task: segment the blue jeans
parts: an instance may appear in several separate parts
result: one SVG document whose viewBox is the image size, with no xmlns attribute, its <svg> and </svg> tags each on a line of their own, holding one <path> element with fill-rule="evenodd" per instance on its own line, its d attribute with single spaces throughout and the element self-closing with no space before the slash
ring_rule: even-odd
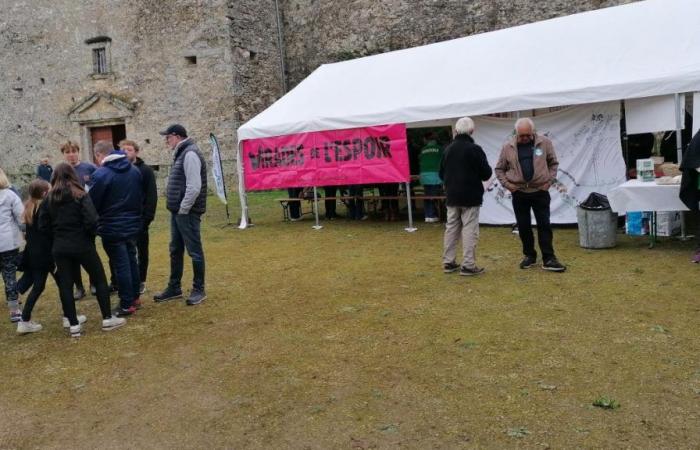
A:
<svg viewBox="0 0 700 450">
<path fill-rule="evenodd" d="M 205 262 L 201 238 L 200 228 L 201 224 L 201 216 L 196 214 L 171 214 L 171 232 L 170 251 L 171 273 L 168 287 L 177 290 L 181 289 L 181 281 L 183 273 L 183 258 L 185 248 L 192 261 L 193 273 L 193 291 L 204 291 L 205 267 Z"/>
<path fill-rule="evenodd" d="M 437 218 L 438 216 L 436 208 L 437 201 L 433 200 L 427 200 L 427 198 L 424 202 L 424 213 L 426 218 Z M 442 189 L 441 185 L 424 185 L 424 194 L 427 196 L 438 196 L 442 194 Z"/>
<path fill-rule="evenodd" d="M 113 277 L 116 279 L 121 308 L 128 309 L 139 295 L 140 283 L 138 264 L 136 254 L 136 245 L 134 239 L 120 240 L 111 240 L 102 238 L 103 247 L 109 258 L 110 266 L 113 271 Z"/>
</svg>

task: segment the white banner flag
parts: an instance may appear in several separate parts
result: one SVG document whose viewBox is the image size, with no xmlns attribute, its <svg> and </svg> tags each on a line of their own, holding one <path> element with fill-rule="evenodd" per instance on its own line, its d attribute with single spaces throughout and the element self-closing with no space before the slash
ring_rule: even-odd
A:
<svg viewBox="0 0 700 450">
<path fill-rule="evenodd" d="M 227 206 L 227 199 L 224 179 L 219 147 L 216 137 L 212 134 L 210 134 L 210 141 L 212 149 L 212 175 L 215 183 L 217 194 L 221 201 Z"/>
<path fill-rule="evenodd" d="M 611 102 L 577 106 L 533 118 L 538 133 L 547 136 L 553 143 L 559 163 L 557 182 L 551 189 L 551 222 L 561 224 L 577 222 L 576 206 L 586 199 L 592 191 L 606 195 L 611 190 L 626 181 L 626 168 L 622 153 L 620 131 L 620 102 Z M 474 117 L 476 127 L 473 139 L 484 149 L 492 169 L 496 165 L 503 143 L 512 137 L 515 119 L 506 119 L 487 117 Z M 487 224 L 515 224 L 510 191 L 501 186 L 494 175 L 485 185 L 484 203 L 480 213 L 480 222 Z"/>
</svg>

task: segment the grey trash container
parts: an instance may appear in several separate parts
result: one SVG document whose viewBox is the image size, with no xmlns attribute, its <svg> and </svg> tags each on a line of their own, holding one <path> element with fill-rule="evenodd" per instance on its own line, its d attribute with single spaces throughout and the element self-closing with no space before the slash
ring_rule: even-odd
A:
<svg viewBox="0 0 700 450">
<path fill-rule="evenodd" d="M 616 235 L 618 219 L 618 215 L 608 208 L 596 210 L 585 209 L 579 206 L 577 209 L 577 216 L 580 246 L 584 248 L 596 249 L 611 248 L 616 245 Z"/>
</svg>

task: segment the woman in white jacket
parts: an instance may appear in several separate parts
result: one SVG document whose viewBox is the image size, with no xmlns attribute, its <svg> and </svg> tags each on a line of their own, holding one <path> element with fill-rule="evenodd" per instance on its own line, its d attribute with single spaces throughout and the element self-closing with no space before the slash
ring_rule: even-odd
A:
<svg viewBox="0 0 700 450">
<path fill-rule="evenodd" d="M 18 322 L 21 318 L 21 310 L 19 309 L 18 294 L 16 287 L 16 276 L 18 255 L 21 242 L 20 224 L 24 208 L 20 198 L 10 187 L 9 179 L 0 168 L 0 268 L 5 287 L 6 298 L 10 314 L 10 322 Z"/>
</svg>

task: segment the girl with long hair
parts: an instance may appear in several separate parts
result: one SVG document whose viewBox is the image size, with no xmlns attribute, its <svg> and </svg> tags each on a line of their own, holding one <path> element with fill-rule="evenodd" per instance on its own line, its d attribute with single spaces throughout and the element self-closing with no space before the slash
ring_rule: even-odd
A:
<svg viewBox="0 0 700 450">
<path fill-rule="evenodd" d="M 80 184 L 75 171 L 69 164 L 61 163 L 55 168 L 45 208 L 40 208 L 39 217 L 39 229 L 50 232 L 53 238 L 52 251 L 57 270 L 59 293 L 64 315 L 68 319 L 70 336 L 75 337 L 82 335 L 82 326 L 77 315 L 72 292 L 73 280 L 72 269 L 75 264 L 81 264 L 95 284 L 98 303 L 102 314 L 102 331 L 109 331 L 120 327 L 127 323 L 125 319 L 112 316 L 110 304 L 109 292 L 103 266 L 95 247 L 94 241 L 97 224 L 97 214 L 90 198 Z"/>
<path fill-rule="evenodd" d="M 37 332 L 42 329 L 42 325 L 31 320 L 32 311 L 38 299 L 45 289 L 46 281 L 49 274 L 55 276 L 54 270 L 55 266 L 51 252 L 52 248 L 51 236 L 39 229 L 38 216 L 41 209 L 46 207 L 44 200 L 51 185 L 43 179 L 36 179 L 28 185 L 28 198 L 24 204 L 23 222 L 25 226 L 25 234 L 26 246 L 23 254 L 22 267 L 24 272 L 17 284 L 18 291 L 22 294 L 31 288 L 31 290 L 26 298 L 21 319 L 18 323 L 17 333 L 22 334 Z M 62 325 L 66 328 L 70 327 L 68 319 L 64 317 Z M 85 316 L 78 316 L 80 324 L 86 320 Z"/>
<path fill-rule="evenodd" d="M 23 213 L 23 206 L 19 197 L 11 188 L 10 182 L 2 169 L 0 169 L 0 269 L 5 287 L 5 293 L 10 315 L 10 321 L 14 323 L 20 320 L 21 313 L 19 309 L 19 296 L 16 286 L 17 263 L 21 238 L 21 217 Z"/>
</svg>

